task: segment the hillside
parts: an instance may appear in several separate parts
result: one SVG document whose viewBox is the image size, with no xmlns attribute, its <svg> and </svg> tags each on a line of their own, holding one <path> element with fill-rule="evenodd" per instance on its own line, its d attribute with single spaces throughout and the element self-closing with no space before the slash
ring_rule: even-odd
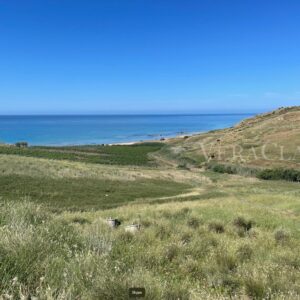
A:
<svg viewBox="0 0 300 300">
<path fill-rule="evenodd" d="M 184 160 L 197 165 L 208 162 L 214 162 L 230 164 L 238 164 L 244 166 L 258 168 L 280 167 L 291 168 L 300 168 L 300 106 L 297 107 L 281 108 L 272 112 L 259 115 L 245 120 L 231 128 L 204 133 L 187 138 L 187 137 L 172 139 L 168 140 L 169 148 L 167 152 L 164 148 L 163 152 L 169 154 L 174 158 L 184 161 Z"/>
<path fill-rule="evenodd" d="M 282 161 L 276 157 L 276 152 L 269 150 L 268 154 L 273 160 L 246 158 L 242 161 L 230 156 L 231 143 L 237 143 L 244 146 L 246 153 L 253 147 L 261 151 L 264 142 L 271 143 L 278 140 L 290 155 L 299 140 L 299 125 L 300 107 L 281 110 L 246 120 L 232 128 L 207 133 L 186 138 L 169 139 L 164 143 L 149 143 L 124 146 L 38 147 L 21 148 L 3 145 L 0 149 L 0 299 L 129 299 L 127 290 L 131 287 L 143 287 L 147 290 L 145 299 L 178 299 L 182 300 L 215 299 L 300 299 L 300 233 L 299 228 L 300 206 L 300 194 L 299 183 L 283 181 L 264 181 L 256 178 L 229 174 L 221 174 L 200 166 L 214 162 L 239 164 L 262 168 L 278 166 L 299 168 L 299 156 L 293 161 Z M 117 218 L 122 224 L 117 228 L 110 228 L 107 223 L 108 217 Z M 139 224 L 141 229 L 134 233 L 126 232 L 125 227 L 131 224 Z M 217 159 L 216 146 L 225 151 L 224 158 Z M 203 146 L 212 147 L 206 154 Z M 207 153 L 209 162 L 203 158 Z"/>
</svg>

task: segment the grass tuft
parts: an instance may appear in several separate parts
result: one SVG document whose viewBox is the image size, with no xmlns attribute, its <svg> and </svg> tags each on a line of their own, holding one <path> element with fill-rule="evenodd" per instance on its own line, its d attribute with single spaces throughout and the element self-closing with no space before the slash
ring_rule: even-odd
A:
<svg viewBox="0 0 300 300">
<path fill-rule="evenodd" d="M 214 232 L 217 233 L 223 233 L 225 232 L 225 228 L 223 224 L 221 222 L 217 221 L 214 221 L 210 222 L 208 226 L 209 230 Z"/>
<path fill-rule="evenodd" d="M 287 242 L 290 238 L 290 233 L 284 229 L 280 228 L 281 229 L 276 230 L 274 234 L 275 241 L 278 243 L 283 244 Z"/>
<path fill-rule="evenodd" d="M 233 222 L 233 223 L 238 229 L 242 229 L 243 231 L 247 232 L 253 227 L 254 223 L 252 220 L 247 220 L 243 217 L 237 217 Z"/>
<path fill-rule="evenodd" d="M 190 217 L 187 221 L 187 225 L 192 228 L 195 229 L 196 229 L 200 226 L 201 222 L 199 218 L 195 217 Z"/>
</svg>

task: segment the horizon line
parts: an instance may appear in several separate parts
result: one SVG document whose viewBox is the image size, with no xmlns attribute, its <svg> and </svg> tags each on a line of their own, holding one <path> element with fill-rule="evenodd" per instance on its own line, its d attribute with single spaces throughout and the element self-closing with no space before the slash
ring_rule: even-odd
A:
<svg viewBox="0 0 300 300">
<path fill-rule="evenodd" d="M 180 116 L 213 115 L 246 115 L 257 114 L 261 112 L 229 112 L 223 113 L 219 112 L 201 113 L 188 113 L 190 112 L 182 113 L 171 113 L 163 112 L 161 113 L 82 113 L 84 114 L 76 113 L 50 113 L 44 114 L 46 113 L 37 114 L 39 113 L 21 114 L 0 114 L 0 117 L 16 117 L 20 116 L 20 117 L 49 116 Z"/>
</svg>

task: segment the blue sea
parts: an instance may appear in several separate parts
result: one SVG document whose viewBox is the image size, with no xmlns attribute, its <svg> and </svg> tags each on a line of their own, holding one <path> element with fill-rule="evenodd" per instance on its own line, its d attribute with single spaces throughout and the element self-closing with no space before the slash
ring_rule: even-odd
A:
<svg viewBox="0 0 300 300">
<path fill-rule="evenodd" d="M 53 146 L 66 145 L 99 144 L 116 143 L 122 143 L 127 142 L 158 139 L 162 137 L 173 137 L 177 135 L 189 134 L 230 127 L 245 118 L 252 116 L 254 114 L 195 114 L 191 115 L 117 115 L 53 116 L 0 116 L 0 142 L 5 143 L 14 143 L 20 141 L 27 141 L 31 145 L 51 145 Z"/>
</svg>

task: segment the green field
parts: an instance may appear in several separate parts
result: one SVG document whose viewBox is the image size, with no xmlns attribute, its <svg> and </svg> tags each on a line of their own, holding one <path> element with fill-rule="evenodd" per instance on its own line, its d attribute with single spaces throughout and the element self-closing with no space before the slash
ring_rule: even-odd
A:
<svg viewBox="0 0 300 300">
<path fill-rule="evenodd" d="M 104 164 L 133 165 L 150 165 L 154 162 L 149 158 L 148 154 L 158 150 L 164 145 L 161 143 L 141 143 L 143 144 L 125 145 L 111 145 L 95 146 L 91 145 L 83 146 L 55 147 L 32 147 L 20 148 L 13 146 L 0 146 L 0 154 L 4 154 L 51 159 L 60 160 L 66 160 L 83 162 L 87 163 Z"/>
<path fill-rule="evenodd" d="M 201 139 L 211 139 L 216 132 L 185 139 L 177 139 L 161 143 L 149 143 L 126 146 L 37 147 L 21 148 L 6 146 L 0 146 L 0 299 L 128 299 L 128 288 L 133 287 L 145 287 L 147 299 L 283 299 L 300 299 L 300 193 L 299 182 L 264 180 L 255 177 L 248 163 L 240 164 L 240 172 L 223 172 L 222 161 L 212 161 L 218 168 L 209 168 L 195 149 Z M 118 218 L 122 225 L 115 229 L 110 228 L 105 221 L 110 217 Z M 141 229 L 134 234 L 125 231 L 125 226 L 130 224 L 141 224 Z M 266 163 L 257 161 L 255 166 L 264 167 Z"/>
<path fill-rule="evenodd" d="M 163 180 L 155 180 L 151 179 L 147 180 L 125 181 L 114 181 L 107 179 L 85 178 L 61 178 L 57 179 L 44 177 L 44 178 L 16 175 L 10 175 L 6 176 L 0 176 L 0 198 L 12 201 L 20 201 L 25 200 L 44 205 L 56 210 L 60 210 L 64 209 L 73 210 L 104 209 L 123 205 L 131 202 L 145 199 L 149 197 L 160 197 L 176 195 L 187 190 L 190 186 L 186 184 Z"/>
</svg>

